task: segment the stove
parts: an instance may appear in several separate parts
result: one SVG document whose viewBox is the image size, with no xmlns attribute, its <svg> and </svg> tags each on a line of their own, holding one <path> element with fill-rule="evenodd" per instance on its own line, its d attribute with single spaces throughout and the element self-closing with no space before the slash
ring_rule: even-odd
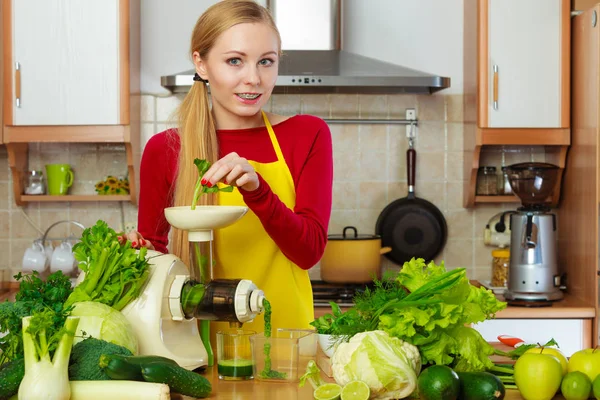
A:
<svg viewBox="0 0 600 400">
<path fill-rule="evenodd" d="M 354 305 L 352 300 L 355 294 L 363 291 L 368 287 L 373 287 L 373 283 L 358 284 L 354 283 L 348 284 L 343 284 L 329 283 L 322 281 L 311 281 L 313 294 L 314 307 L 330 307 L 329 302 L 333 301 L 341 307 L 350 307 Z"/>
</svg>

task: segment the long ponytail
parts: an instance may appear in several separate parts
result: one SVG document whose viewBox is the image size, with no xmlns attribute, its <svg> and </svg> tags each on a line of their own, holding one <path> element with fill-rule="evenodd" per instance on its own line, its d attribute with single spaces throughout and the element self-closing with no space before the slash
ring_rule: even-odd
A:
<svg viewBox="0 0 600 400">
<path fill-rule="evenodd" d="M 198 172 L 193 162 L 195 158 L 205 159 L 213 163 L 218 159 L 218 148 L 215 123 L 210 110 L 208 95 L 208 88 L 204 82 L 194 82 L 190 90 L 182 102 L 177 112 L 180 141 L 179 161 L 173 200 L 174 206 L 187 206 L 191 205 L 194 189 L 194 185 L 198 178 Z M 189 256 L 187 232 L 172 227 L 171 247 L 170 251 L 181 259 L 185 264 L 189 265 Z M 211 205 L 216 203 L 216 195 L 201 195 L 198 205 Z"/>
</svg>

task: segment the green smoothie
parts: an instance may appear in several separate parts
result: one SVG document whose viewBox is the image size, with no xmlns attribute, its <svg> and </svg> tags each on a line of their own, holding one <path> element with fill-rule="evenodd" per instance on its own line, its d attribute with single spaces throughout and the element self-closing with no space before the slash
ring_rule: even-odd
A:
<svg viewBox="0 0 600 400">
<path fill-rule="evenodd" d="M 244 359 L 230 359 L 226 360 L 218 361 L 218 371 L 219 375 L 226 377 L 243 378 L 249 377 L 253 375 L 253 365 L 252 360 Z"/>
</svg>

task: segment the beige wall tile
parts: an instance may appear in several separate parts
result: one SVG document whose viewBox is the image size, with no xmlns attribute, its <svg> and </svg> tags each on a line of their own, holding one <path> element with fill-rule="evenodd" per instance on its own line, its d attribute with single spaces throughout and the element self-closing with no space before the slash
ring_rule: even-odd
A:
<svg viewBox="0 0 600 400">
<path fill-rule="evenodd" d="M 389 182 L 407 181 L 407 162 L 406 149 L 399 146 L 392 147 L 391 145 L 388 154 L 388 172 Z"/>
<path fill-rule="evenodd" d="M 8 268 L 10 268 L 13 275 L 21 271 L 22 265 L 22 260 L 26 249 L 32 246 L 33 242 L 33 239 L 13 239 L 11 241 L 10 262 Z"/>
<path fill-rule="evenodd" d="M 333 156 L 334 160 L 334 181 L 351 181 L 355 182 L 360 180 L 360 166 L 358 163 L 359 155 L 358 153 L 342 152 L 334 152 Z"/>
<path fill-rule="evenodd" d="M 464 186 L 463 182 L 447 182 L 446 187 L 447 199 L 445 208 L 449 211 L 461 210 L 465 208 L 463 206 L 464 202 L 463 196 Z"/>
<path fill-rule="evenodd" d="M 447 105 L 447 121 L 452 122 L 463 122 L 463 103 L 464 99 L 462 94 L 458 94 L 456 95 L 449 95 L 445 96 Z"/>
<path fill-rule="evenodd" d="M 445 100 L 446 96 L 435 94 L 433 95 L 419 95 L 417 98 L 419 106 L 417 116 L 420 121 L 445 121 Z"/>
<path fill-rule="evenodd" d="M 301 113 L 304 114 L 314 115 L 323 118 L 331 118 L 331 108 L 330 95 L 302 95 L 301 100 Z"/>
<path fill-rule="evenodd" d="M 329 234 L 338 234 L 342 233 L 344 227 L 349 226 L 356 226 L 359 221 L 359 214 L 357 210 L 332 210 L 329 226 Z"/>
<path fill-rule="evenodd" d="M 81 223 L 86 227 L 94 226 L 98 220 L 103 218 L 97 213 L 97 210 L 93 210 L 77 209 L 70 209 L 70 218 Z"/>
<path fill-rule="evenodd" d="M 300 95 L 286 95 L 276 94 L 271 97 L 272 107 L 272 112 L 276 114 L 286 115 L 291 116 L 301 113 L 302 104 Z"/>
<path fill-rule="evenodd" d="M 53 210 L 44 210 L 40 210 L 40 227 L 42 231 L 46 231 L 50 226 L 59 221 L 65 220 L 69 220 L 69 209 L 59 210 L 61 211 Z M 71 232 L 71 225 L 66 223 L 62 223 L 52 227 L 49 233 L 49 237 L 58 238 L 68 237 Z M 81 231 L 77 230 L 77 235 L 80 235 Z"/>
<path fill-rule="evenodd" d="M 447 181 L 451 182 L 458 181 L 462 181 L 464 175 L 463 171 L 464 165 L 464 152 L 446 152 L 447 164 L 446 177 Z"/>
<path fill-rule="evenodd" d="M 7 182 L 0 182 L 0 210 L 7 210 L 10 208 L 9 203 L 9 191 L 12 190 L 12 185 L 11 185 Z"/>
<path fill-rule="evenodd" d="M 148 141 L 153 136 L 158 133 L 156 124 L 152 122 L 153 123 L 143 123 L 141 124 L 140 135 L 140 142 L 142 154 L 145 147 Z"/>
<path fill-rule="evenodd" d="M 393 201 L 407 197 L 408 190 L 406 182 L 394 182 L 392 183 L 388 183 L 388 198 L 387 202 L 390 203 Z"/>
<path fill-rule="evenodd" d="M 359 139 L 360 147 L 361 151 L 387 151 L 388 147 L 388 142 L 387 125 L 361 125 L 359 128 Z"/>
<path fill-rule="evenodd" d="M 9 239 L 12 237 L 12 233 L 10 229 L 10 212 L 8 211 L 0 211 L 0 239 Z"/>
<path fill-rule="evenodd" d="M 386 119 L 389 114 L 387 101 L 388 99 L 386 95 L 359 95 L 359 112 L 360 118 L 377 119 Z"/>
<path fill-rule="evenodd" d="M 358 117 L 359 112 L 358 99 L 358 95 L 332 95 L 331 100 L 331 113 L 333 118 L 354 118 Z"/>
<path fill-rule="evenodd" d="M 445 178 L 445 152 L 434 152 L 430 153 L 420 152 L 417 151 L 416 175 L 417 185 L 422 181 L 443 181 Z"/>
<path fill-rule="evenodd" d="M 23 215 L 20 211 L 10 211 L 11 237 L 21 239 L 33 239 L 40 236 L 40 235 L 31 225 Z M 39 225 L 39 212 L 38 208 L 33 210 L 27 210 L 25 211 L 34 224 Z"/>
<path fill-rule="evenodd" d="M 358 223 L 356 227 L 359 233 L 364 234 L 374 234 L 376 225 L 377 219 L 380 214 L 382 210 L 380 209 L 360 209 L 358 213 L 359 217 Z"/>
<path fill-rule="evenodd" d="M 470 268 L 473 264 L 473 239 L 456 239 L 448 238 L 444 251 L 444 259 L 446 267 L 452 268 L 461 267 L 465 267 Z"/>
<path fill-rule="evenodd" d="M 71 148 L 70 160 L 69 161 L 74 174 L 74 179 L 79 180 L 98 180 L 102 178 L 97 175 L 98 167 L 97 146 L 88 146 L 75 148 Z"/>
<path fill-rule="evenodd" d="M 368 209 L 383 209 L 387 203 L 387 183 L 374 181 L 370 182 L 366 181 L 362 181 L 359 185 L 359 210 Z"/>
<path fill-rule="evenodd" d="M 9 269 L 10 263 L 10 253 L 11 245 L 9 239 L 0 239 L 0 254 L 3 254 L 0 258 L 0 283 L 3 279 L 6 280 L 8 279 L 8 273 L 2 270 Z M 3 273 L 6 273 L 7 277 L 6 275 L 5 279 Z"/>
<path fill-rule="evenodd" d="M 416 152 L 444 152 L 446 148 L 446 135 L 444 122 L 438 121 L 425 121 L 420 123 L 417 129 L 415 144 Z"/>
<path fill-rule="evenodd" d="M 492 262 L 492 257 L 491 252 L 496 248 L 492 246 L 486 246 L 483 242 L 483 235 L 484 227 L 476 227 L 476 230 L 474 240 L 475 245 L 474 250 L 475 255 L 474 264 L 476 268 L 491 268 Z"/>
<path fill-rule="evenodd" d="M 417 96 L 408 94 L 398 94 L 396 95 L 388 95 L 388 99 L 389 117 L 391 118 L 402 119 L 406 118 L 406 109 L 416 109 L 418 113 L 418 105 Z M 417 112 L 417 116 L 420 120 L 420 117 Z"/>
<path fill-rule="evenodd" d="M 474 230 L 474 214 L 472 210 L 461 210 L 457 211 L 446 211 L 445 216 L 448 228 L 448 237 L 455 239 L 472 239 Z"/>
<path fill-rule="evenodd" d="M 166 123 L 174 120 L 174 113 L 181 103 L 183 96 L 179 95 L 180 96 L 158 97 L 156 99 L 156 121 Z"/>
<path fill-rule="evenodd" d="M 154 122 L 156 119 L 156 105 L 157 97 L 148 95 L 142 95 L 141 98 L 141 122 Z"/>
<path fill-rule="evenodd" d="M 490 281 L 491 281 L 492 272 L 492 268 L 490 267 L 475 267 L 474 269 L 475 273 L 473 279 L 475 279 L 481 282 Z"/>
<path fill-rule="evenodd" d="M 320 266 L 318 263 L 317 265 L 308 270 L 310 280 L 321 280 L 320 267 Z"/>
<path fill-rule="evenodd" d="M 463 124 L 459 123 L 446 123 L 447 131 L 447 151 L 460 152 L 464 151 L 464 137 Z"/>
<path fill-rule="evenodd" d="M 117 177 L 124 176 L 127 174 L 127 157 L 125 152 L 118 151 L 106 151 L 104 152 L 100 151 L 97 156 L 98 158 L 98 168 L 95 174 L 96 177 L 94 181 L 100 180 L 109 175 Z"/>
<path fill-rule="evenodd" d="M 332 137 L 332 144 L 334 153 L 342 151 L 347 151 L 358 154 L 359 142 L 359 125 L 346 125 L 330 124 L 330 129 Z"/>
<path fill-rule="evenodd" d="M 420 186 L 416 185 L 415 189 L 416 197 L 424 199 L 432 203 L 443 212 L 444 208 L 445 200 L 446 195 L 444 189 L 446 185 L 442 182 L 423 182 Z"/>
<path fill-rule="evenodd" d="M 343 181 L 341 182 L 334 182 L 333 187 L 333 194 L 332 209 L 339 210 L 355 210 L 359 208 L 360 185 L 359 182 L 353 182 Z"/>
<path fill-rule="evenodd" d="M 359 165 L 354 168 L 358 168 L 358 175 L 360 180 L 363 181 L 386 182 L 388 178 L 387 177 L 386 153 L 379 151 L 361 151 Z"/>
</svg>

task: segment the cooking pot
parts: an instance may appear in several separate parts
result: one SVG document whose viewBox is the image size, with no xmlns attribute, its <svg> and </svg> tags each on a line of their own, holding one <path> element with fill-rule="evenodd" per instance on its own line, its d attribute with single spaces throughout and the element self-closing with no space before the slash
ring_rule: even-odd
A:
<svg viewBox="0 0 600 400">
<path fill-rule="evenodd" d="M 380 279 L 381 275 L 380 264 L 381 260 L 380 255 L 392 251 L 391 247 L 382 248 L 380 235 L 363 234 L 359 234 L 356 228 L 352 226 L 348 226 L 343 228 L 342 234 L 336 234 L 328 235 L 328 242 L 325 249 L 324 254 L 320 262 L 321 278 L 325 281 L 331 283 L 365 283 L 373 281 L 374 278 Z M 353 231 L 349 235 L 348 231 Z"/>
</svg>

